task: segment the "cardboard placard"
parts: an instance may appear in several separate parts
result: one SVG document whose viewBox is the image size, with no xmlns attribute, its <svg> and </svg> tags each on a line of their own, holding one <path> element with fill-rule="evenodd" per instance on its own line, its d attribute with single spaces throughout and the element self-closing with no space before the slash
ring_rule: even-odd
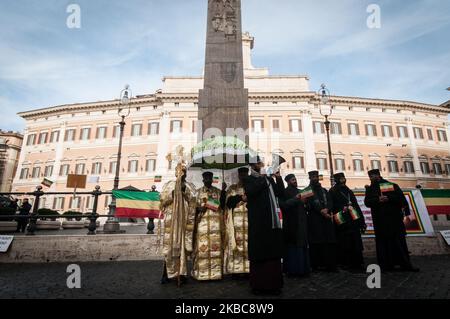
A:
<svg viewBox="0 0 450 319">
<path fill-rule="evenodd" d="M 69 174 L 67 180 L 66 188 L 82 189 L 85 189 L 86 187 L 87 175 L 81 175 Z"/>
</svg>

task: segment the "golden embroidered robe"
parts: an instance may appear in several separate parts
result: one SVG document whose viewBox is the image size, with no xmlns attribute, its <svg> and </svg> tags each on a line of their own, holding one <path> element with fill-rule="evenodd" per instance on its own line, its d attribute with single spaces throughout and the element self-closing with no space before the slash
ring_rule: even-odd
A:
<svg viewBox="0 0 450 319">
<path fill-rule="evenodd" d="M 223 212 L 220 206 L 217 211 L 208 208 L 204 214 L 198 213 L 196 220 L 196 225 L 195 246 L 192 275 L 197 280 L 203 281 L 212 280 L 218 280 L 222 279 L 223 263 L 223 239 L 224 233 Z M 203 187 L 197 191 L 197 207 L 205 206 L 206 201 L 210 198 L 220 201 L 221 192 L 218 188 L 214 187 L 210 189 Z"/>
<path fill-rule="evenodd" d="M 167 274 L 168 278 L 175 278 L 179 275 L 183 276 L 187 276 L 187 257 L 193 252 L 193 233 L 195 218 L 196 198 L 195 196 L 196 192 L 195 187 L 192 183 L 185 182 L 186 189 L 181 198 L 178 198 L 179 204 L 173 194 L 176 189 L 176 181 L 171 181 L 164 185 L 161 195 L 161 200 L 160 205 L 161 211 L 164 215 L 163 244 L 163 253 L 165 258 Z"/>
<path fill-rule="evenodd" d="M 228 206 L 230 198 L 234 198 L 238 195 L 244 195 L 244 187 L 237 184 L 230 186 L 227 192 L 226 201 L 226 212 L 225 216 L 226 232 L 226 239 L 224 253 L 224 273 L 229 274 L 238 274 L 249 273 L 248 246 L 248 214 L 247 205 L 245 202 L 233 200 L 235 208 L 229 208 Z"/>
</svg>

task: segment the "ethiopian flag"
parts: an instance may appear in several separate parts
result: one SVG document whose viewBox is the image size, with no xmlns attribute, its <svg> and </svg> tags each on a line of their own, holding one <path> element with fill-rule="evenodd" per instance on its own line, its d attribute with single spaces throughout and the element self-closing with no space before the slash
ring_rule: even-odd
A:
<svg viewBox="0 0 450 319">
<path fill-rule="evenodd" d="M 356 209 L 354 207 L 350 206 L 348 207 L 348 211 L 353 221 L 358 220 L 360 218 L 358 213 Z"/>
<path fill-rule="evenodd" d="M 219 209 L 220 205 L 220 203 L 218 199 L 214 199 L 210 197 L 207 202 L 206 204 L 206 208 L 210 209 L 214 211 L 217 211 Z"/>
<path fill-rule="evenodd" d="M 314 193 L 311 187 L 308 187 L 306 188 L 300 192 L 301 198 L 303 200 L 311 197 L 314 196 Z"/>
<path fill-rule="evenodd" d="M 389 192 L 393 192 L 395 190 L 394 185 L 395 184 L 389 183 L 384 183 L 380 184 L 380 189 L 382 193 Z"/>
<path fill-rule="evenodd" d="M 334 221 L 337 225 L 341 225 L 345 223 L 345 220 L 344 215 L 342 211 L 339 212 L 333 216 L 334 220 Z"/>
<path fill-rule="evenodd" d="M 157 192 L 150 192 L 128 191 L 114 190 L 113 195 L 116 199 L 116 217 L 123 217 L 142 218 L 146 217 L 151 218 L 156 218 L 160 217 L 160 194 Z"/>
<path fill-rule="evenodd" d="M 445 190 L 421 190 L 421 192 L 430 215 L 440 215 L 438 214 L 450 215 L 450 190 L 449 189 Z"/>
</svg>

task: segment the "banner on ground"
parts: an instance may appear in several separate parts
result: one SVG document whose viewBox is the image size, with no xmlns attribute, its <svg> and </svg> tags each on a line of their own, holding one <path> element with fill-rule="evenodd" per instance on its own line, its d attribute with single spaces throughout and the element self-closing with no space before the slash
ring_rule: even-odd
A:
<svg viewBox="0 0 450 319">
<path fill-rule="evenodd" d="M 412 215 L 405 217 L 404 221 L 407 232 L 408 235 L 417 236 L 423 236 L 434 235 L 434 231 L 423 196 L 419 190 L 403 191 L 408 203 Z M 374 235 L 374 231 L 372 218 L 370 209 L 365 206 L 364 202 L 365 192 L 355 191 L 355 195 L 358 201 L 358 203 L 363 213 L 367 226 L 367 230 L 366 235 Z"/>
<path fill-rule="evenodd" d="M 112 192 L 116 199 L 116 211 L 115 216 L 118 217 L 142 218 L 146 217 L 151 218 L 160 218 L 160 194 L 157 192 L 149 192 L 127 191 L 116 190 Z"/>
</svg>

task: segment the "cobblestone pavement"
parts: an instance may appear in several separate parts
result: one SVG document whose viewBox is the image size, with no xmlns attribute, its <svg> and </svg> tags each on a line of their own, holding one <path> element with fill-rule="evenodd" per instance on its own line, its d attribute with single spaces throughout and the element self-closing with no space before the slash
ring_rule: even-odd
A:
<svg viewBox="0 0 450 319">
<path fill-rule="evenodd" d="M 145 261 L 138 262 L 81 263 L 81 289 L 68 289 L 66 285 L 67 276 L 66 269 L 68 264 L 0 264 L 0 298 L 110 298 L 129 299 L 150 298 L 154 299 L 165 298 L 194 298 L 243 299 L 256 298 L 250 293 L 248 281 L 237 281 L 227 278 L 219 282 L 196 282 L 191 279 L 180 289 L 173 283 L 162 285 L 159 282 L 162 266 L 162 261 Z M 309 278 L 299 279 L 285 278 L 285 285 L 282 295 L 278 298 L 289 299 L 346 298 L 377 299 L 416 298 L 437 299 L 450 299 L 450 255 L 444 256 L 420 257 L 413 258 L 414 264 L 421 268 L 421 273 L 403 273 L 399 272 L 382 274 L 381 289 L 369 289 L 366 284 L 367 274 L 351 274 L 345 271 L 333 274 L 325 273 L 314 273 Z"/>
</svg>

